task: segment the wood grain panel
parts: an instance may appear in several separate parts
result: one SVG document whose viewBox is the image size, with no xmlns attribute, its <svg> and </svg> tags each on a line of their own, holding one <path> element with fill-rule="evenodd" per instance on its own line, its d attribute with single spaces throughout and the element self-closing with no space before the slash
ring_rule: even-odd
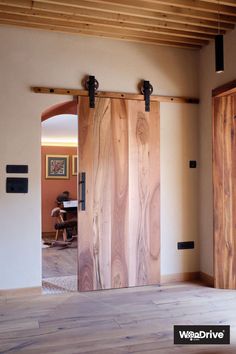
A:
<svg viewBox="0 0 236 354">
<path fill-rule="evenodd" d="M 125 287 L 143 285 L 156 284 L 160 282 L 160 261 L 159 257 L 160 247 L 160 204 L 159 129 L 159 102 L 151 102 L 151 113 L 144 113 L 144 101 L 106 98 L 96 98 L 95 109 L 89 109 L 88 98 L 82 97 L 79 101 L 79 126 L 80 172 L 86 172 L 86 211 L 79 211 L 78 229 L 79 237 L 79 290 L 82 291 Z"/>
<path fill-rule="evenodd" d="M 111 126 L 110 99 L 102 99 L 96 100 L 96 109 L 90 109 L 88 99 L 83 97 L 79 102 L 79 133 L 80 161 L 79 172 L 86 172 L 86 211 L 79 212 L 79 249 L 79 289 L 84 291 L 88 290 L 108 288 L 111 287 L 110 246 L 111 236 L 110 225 L 111 215 L 110 217 L 111 192 L 110 183 L 111 179 L 110 156 L 111 139 L 110 132 Z"/>
<path fill-rule="evenodd" d="M 236 179 L 236 163 L 235 159 L 236 147 L 236 143 L 235 139 L 236 129 L 234 114 L 235 96 L 229 94 L 228 96 L 220 97 L 214 99 L 213 140 L 213 175 L 214 197 L 214 265 L 215 287 L 229 289 L 236 289 L 236 245 L 235 241 L 236 233 L 235 215 L 236 207 L 236 189 L 235 185 Z"/>
<path fill-rule="evenodd" d="M 149 155 L 148 153 L 149 161 L 149 213 L 148 217 L 149 229 L 148 228 L 149 234 L 149 247 L 148 251 L 149 265 L 148 284 L 155 284 L 160 283 L 160 103 L 151 102 L 151 112 L 149 115 L 150 132 L 149 149 Z"/>
<path fill-rule="evenodd" d="M 94 111 L 89 109 L 89 101 L 87 97 L 79 97 L 78 105 L 79 127 L 79 149 L 80 153 L 79 164 L 79 172 L 86 172 L 86 201 L 87 209 L 82 213 L 78 212 L 78 232 L 79 236 L 78 243 L 78 289 L 86 291 L 94 289 L 94 270 L 93 247 L 93 208 L 92 210 L 93 202 L 93 158 L 93 121 Z M 79 191 L 80 186 L 78 186 Z"/>
<path fill-rule="evenodd" d="M 111 118 L 110 99 L 97 99 L 94 112 L 93 133 L 93 205 L 91 206 L 93 209 L 93 251 L 95 279 L 95 288 L 100 289 L 111 288 L 111 204 L 111 122 Z"/>
<path fill-rule="evenodd" d="M 128 162 L 128 122 L 127 101 L 123 100 L 119 100 L 111 99 L 112 115 L 112 140 L 113 152 L 112 159 L 113 163 L 112 180 L 112 221 L 111 219 L 112 229 L 112 287 L 115 288 L 125 287 L 129 286 L 128 271 L 128 259 L 129 255 L 132 257 L 128 249 L 128 238 L 130 237 L 128 227 L 128 207 L 129 209 L 128 200 L 129 187 L 128 174 L 129 169 Z"/>
<path fill-rule="evenodd" d="M 224 207 L 223 210 L 224 214 L 223 233 L 223 247 L 221 251 L 223 256 L 221 261 L 219 265 L 222 269 L 224 277 L 223 280 L 223 284 L 224 288 L 228 288 L 232 286 L 231 279 L 230 279 L 232 274 L 230 269 L 232 260 L 232 216 L 232 200 L 233 196 L 231 173 L 232 169 L 231 140 L 231 114 L 232 110 L 231 103 L 231 98 L 232 97 L 228 96 L 223 99 L 224 125 L 223 135 L 224 139 L 222 148 L 224 153 L 223 158 L 224 167 L 223 190 L 223 196 L 224 200 L 223 203 Z"/>
<path fill-rule="evenodd" d="M 236 288 L 236 94 L 235 94 L 233 95 L 232 96 L 232 112 L 233 114 L 231 115 L 232 129 L 231 133 L 232 139 L 232 186 L 233 190 L 232 213 L 232 220 L 231 220 L 233 232 L 232 237 L 232 248 L 234 256 L 233 255 L 231 267 L 232 281 L 234 285 L 234 288 Z"/>
<path fill-rule="evenodd" d="M 221 250 L 221 236 L 223 233 L 223 169 L 223 148 L 222 150 L 223 142 L 223 115 L 221 114 L 222 108 L 222 100 L 218 98 L 213 101 L 214 114 L 213 125 L 213 185 L 214 195 L 213 199 L 214 209 L 214 267 L 215 287 L 219 287 L 219 279 L 223 279 L 222 268 L 217 266 L 218 262 L 218 256 Z"/>
<path fill-rule="evenodd" d="M 151 113 L 144 113 L 143 102 L 129 102 L 129 234 L 133 236 L 129 238 L 130 246 L 130 253 L 135 252 L 135 257 L 130 258 L 129 268 L 130 282 L 131 285 L 146 285 L 160 282 L 159 256 L 160 246 L 160 223 L 160 212 L 159 208 L 160 188 L 159 145 L 159 103 L 155 102 L 151 103 Z"/>
</svg>

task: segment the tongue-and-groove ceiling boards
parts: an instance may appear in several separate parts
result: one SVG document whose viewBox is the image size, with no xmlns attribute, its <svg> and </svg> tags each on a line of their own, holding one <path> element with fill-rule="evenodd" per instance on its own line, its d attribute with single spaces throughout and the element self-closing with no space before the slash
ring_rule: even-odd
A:
<svg viewBox="0 0 236 354">
<path fill-rule="evenodd" d="M 236 21 L 236 0 L 150 0 L 34 0 L 0 0 L 0 25 L 10 25 L 49 30 L 61 32 L 103 37 L 162 45 L 174 46 L 187 48 L 198 49 L 207 44 L 219 31 L 219 20 L 220 22 L 220 32 L 224 34 L 234 28 Z"/>
</svg>

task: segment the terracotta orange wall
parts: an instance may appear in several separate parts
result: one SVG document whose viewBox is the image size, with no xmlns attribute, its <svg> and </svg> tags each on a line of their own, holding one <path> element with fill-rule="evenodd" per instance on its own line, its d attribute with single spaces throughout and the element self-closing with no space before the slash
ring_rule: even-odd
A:
<svg viewBox="0 0 236 354">
<path fill-rule="evenodd" d="M 55 221 L 50 215 L 53 208 L 57 206 L 55 202 L 58 195 L 64 191 L 70 191 L 70 197 L 77 200 L 77 176 L 72 176 L 72 156 L 77 154 L 77 147 L 72 147 L 42 146 L 41 150 L 42 176 L 41 174 L 42 192 L 42 232 L 51 232 L 55 231 L 54 228 Z M 45 179 L 46 166 L 46 162 L 45 162 L 47 154 L 56 155 L 69 155 L 69 179 L 60 179 L 62 180 L 54 179 Z"/>
</svg>

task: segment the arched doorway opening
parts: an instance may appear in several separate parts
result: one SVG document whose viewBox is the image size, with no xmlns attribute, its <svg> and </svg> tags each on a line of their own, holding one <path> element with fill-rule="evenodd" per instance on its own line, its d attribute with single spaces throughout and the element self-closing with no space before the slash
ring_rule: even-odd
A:
<svg viewBox="0 0 236 354">
<path fill-rule="evenodd" d="M 41 195 L 42 217 L 42 285 L 44 293 L 57 293 L 77 290 L 77 208 L 78 193 L 77 188 L 78 138 L 78 127 L 77 102 L 74 100 L 61 103 L 50 107 L 42 113 L 41 120 L 42 124 L 41 135 Z"/>
</svg>

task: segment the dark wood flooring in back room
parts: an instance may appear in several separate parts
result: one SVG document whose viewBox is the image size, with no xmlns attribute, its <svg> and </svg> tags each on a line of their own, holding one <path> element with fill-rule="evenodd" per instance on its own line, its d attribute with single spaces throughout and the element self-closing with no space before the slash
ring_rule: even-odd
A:
<svg viewBox="0 0 236 354">
<path fill-rule="evenodd" d="M 76 275 L 77 273 L 77 249 L 75 244 L 74 248 L 68 247 L 70 248 L 60 249 L 60 247 L 42 248 L 42 269 L 43 279 L 45 278 L 56 277 Z"/>
<path fill-rule="evenodd" d="M 58 295 L 35 295 L 16 298 L 7 298 L 0 295 L 0 353 L 49 354 L 76 354 L 80 353 L 101 354 L 141 353 L 150 354 L 182 354 L 186 353 L 195 354 L 201 353 L 208 354 L 219 354 L 236 353 L 236 293 L 232 290 L 220 290 L 206 287 L 197 283 L 180 283 L 163 287 L 154 286 L 80 293 L 66 293 Z M 231 328 L 231 345 L 173 345 L 173 324 L 229 324 Z"/>
</svg>

